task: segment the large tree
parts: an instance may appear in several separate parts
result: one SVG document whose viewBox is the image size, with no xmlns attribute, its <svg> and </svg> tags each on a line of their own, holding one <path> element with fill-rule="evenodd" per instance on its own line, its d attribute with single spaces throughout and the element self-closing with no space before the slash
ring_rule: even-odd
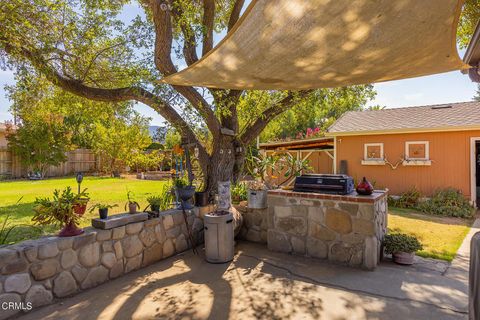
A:
<svg viewBox="0 0 480 320">
<path fill-rule="evenodd" d="M 181 133 L 183 142 L 196 145 L 202 170 L 205 174 L 208 190 L 215 188 L 217 181 L 234 179 L 243 165 L 246 147 L 259 135 L 269 122 L 282 113 L 310 96 L 314 91 L 290 91 L 274 92 L 269 102 L 257 111 L 255 118 L 240 125 L 237 106 L 244 92 L 235 90 L 202 89 L 184 86 L 168 86 L 157 83 L 160 78 L 177 72 L 180 66 L 191 65 L 212 49 L 215 35 L 230 31 L 239 19 L 245 0 L 195 0 L 143 0 L 138 3 L 145 12 L 126 25 L 122 20 L 120 14 L 126 5 L 133 5 L 127 0 L 3 0 L 0 4 L 0 59 L 6 67 L 41 74 L 55 85 L 71 93 L 92 100 L 111 102 L 134 101 L 144 103 L 155 110 Z"/>
</svg>

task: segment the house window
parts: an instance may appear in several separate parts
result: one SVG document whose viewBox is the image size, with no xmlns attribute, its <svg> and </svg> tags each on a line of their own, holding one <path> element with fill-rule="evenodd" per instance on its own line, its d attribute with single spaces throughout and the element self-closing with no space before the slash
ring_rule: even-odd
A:
<svg viewBox="0 0 480 320">
<path fill-rule="evenodd" d="M 362 161 L 363 166 L 364 165 L 383 165 L 385 164 L 384 157 L 384 147 L 383 143 L 369 143 L 364 145 L 364 157 Z"/>
<path fill-rule="evenodd" d="M 429 141 L 407 141 L 405 144 L 405 160 L 402 165 L 431 165 L 429 150 Z"/>
</svg>

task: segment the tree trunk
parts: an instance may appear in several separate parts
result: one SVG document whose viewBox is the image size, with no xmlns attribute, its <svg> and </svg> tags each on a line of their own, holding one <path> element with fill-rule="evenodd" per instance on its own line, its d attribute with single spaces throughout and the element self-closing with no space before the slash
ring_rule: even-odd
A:
<svg viewBox="0 0 480 320">
<path fill-rule="evenodd" d="M 234 137 L 221 135 L 218 140 L 214 142 L 213 150 L 211 155 L 208 159 L 208 164 L 201 167 L 206 167 L 205 177 L 206 183 L 206 187 L 205 191 L 209 192 L 211 199 L 218 191 L 217 183 L 220 181 L 229 181 L 234 182 L 239 178 L 241 167 L 238 162 L 243 162 L 244 156 L 244 151 L 236 152 L 236 148 L 238 144 Z"/>
</svg>

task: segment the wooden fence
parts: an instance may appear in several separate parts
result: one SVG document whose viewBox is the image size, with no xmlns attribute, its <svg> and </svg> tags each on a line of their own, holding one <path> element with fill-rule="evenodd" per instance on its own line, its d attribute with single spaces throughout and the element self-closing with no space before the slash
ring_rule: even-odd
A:
<svg viewBox="0 0 480 320">
<path fill-rule="evenodd" d="M 100 158 L 95 155 L 91 149 L 77 149 L 66 153 L 67 161 L 57 166 L 52 166 L 48 168 L 47 175 L 49 177 L 54 177 L 70 175 L 79 172 L 91 172 L 98 171 L 101 167 Z M 22 178 L 27 176 L 28 168 L 23 167 L 20 161 L 19 157 L 15 156 L 11 151 L 6 148 L 0 148 L 0 177 L 11 178 Z"/>
</svg>

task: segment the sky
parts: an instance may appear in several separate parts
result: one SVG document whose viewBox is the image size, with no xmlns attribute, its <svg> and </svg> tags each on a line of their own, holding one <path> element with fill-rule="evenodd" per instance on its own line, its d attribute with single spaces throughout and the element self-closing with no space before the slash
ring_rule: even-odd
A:
<svg viewBox="0 0 480 320">
<path fill-rule="evenodd" d="M 368 105 L 378 105 L 390 108 L 427 105 L 434 104 L 461 102 L 472 100 L 476 92 L 477 85 L 471 82 L 468 76 L 463 74 L 459 71 L 454 71 L 448 73 L 403 80 L 393 81 L 375 84 L 374 85 L 377 95 L 374 100 L 369 102 Z M 4 86 L 14 84 L 13 72 L 0 70 L 0 122 L 13 119 L 8 110 L 11 103 L 5 96 Z M 164 119 L 151 109 L 143 104 L 137 104 L 136 109 L 142 114 L 148 117 L 152 118 L 151 125 L 160 125 L 164 124 Z M 132 20 L 138 14 L 142 14 L 141 9 L 134 5 L 128 5 L 124 8 L 121 19 L 127 22 Z M 216 44 L 222 38 L 218 35 L 215 40 Z M 460 56 L 463 57 L 464 52 L 460 51 Z"/>
</svg>

